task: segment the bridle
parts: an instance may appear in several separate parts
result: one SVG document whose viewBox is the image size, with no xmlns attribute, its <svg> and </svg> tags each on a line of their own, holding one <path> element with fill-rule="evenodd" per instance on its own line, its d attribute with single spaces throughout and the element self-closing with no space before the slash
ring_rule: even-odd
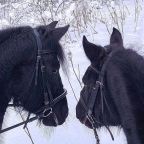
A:
<svg viewBox="0 0 144 144">
<path fill-rule="evenodd" d="M 93 111 L 97 96 L 99 92 L 100 92 L 102 108 L 102 118 L 103 116 L 104 106 L 104 102 L 109 112 L 111 112 L 110 108 L 108 104 L 105 96 L 103 91 L 104 87 L 104 75 L 106 71 L 107 66 L 109 62 L 110 61 L 112 56 L 118 51 L 116 50 L 117 51 L 112 51 L 111 53 L 107 55 L 105 60 L 102 66 L 101 71 L 100 71 L 96 68 L 94 66 L 90 65 L 90 67 L 93 71 L 99 75 L 98 78 L 98 79 L 95 83 L 95 84 L 92 88 L 91 92 L 91 96 L 89 98 L 88 104 L 86 104 L 84 100 L 82 99 L 84 98 L 79 99 L 82 101 L 80 101 L 82 105 L 86 112 L 85 117 L 84 124 L 86 121 L 87 120 L 91 123 L 93 131 L 94 131 L 95 137 L 97 141 L 97 144 L 100 144 L 100 141 L 96 130 L 96 126 L 97 124 L 100 125 L 104 125 L 109 132 L 111 136 L 112 140 L 114 140 L 113 134 L 111 132 L 109 128 L 104 122 L 100 122 L 96 120 L 96 119 L 93 115 Z"/>
<path fill-rule="evenodd" d="M 42 44 L 37 29 L 33 29 L 34 36 L 37 44 L 37 56 L 36 60 L 35 75 L 35 87 L 36 87 L 38 83 L 39 70 L 39 68 L 42 76 L 43 93 L 44 97 L 44 106 L 35 112 L 36 116 L 31 118 L 30 119 L 31 113 L 28 113 L 27 120 L 22 122 L 7 128 L 0 130 L 0 134 L 22 125 L 24 125 L 24 129 L 27 125 L 27 123 L 31 122 L 38 119 L 49 117 L 51 115 L 53 115 L 53 118 L 57 126 L 59 123 L 57 117 L 53 110 L 53 107 L 59 102 L 66 97 L 67 93 L 67 91 L 68 90 L 64 89 L 63 93 L 58 96 L 55 99 L 53 96 L 48 82 L 46 82 L 47 77 L 46 76 L 46 66 L 45 66 L 42 58 L 44 54 L 51 54 L 56 52 L 51 52 L 42 49 Z M 8 105 L 11 106 L 15 106 L 12 104 Z"/>
<path fill-rule="evenodd" d="M 58 125 L 58 120 L 56 115 L 53 110 L 54 105 L 58 103 L 60 101 L 66 97 L 67 92 L 64 88 L 64 92 L 57 97 L 55 99 L 53 96 L 50 88 L 49 83 L 46 82 L 46 69 L 45 71 L 46 66 L 45 66 L 42 58 L 43 54 L 51 54 L 56 52 L 50 52 L 46 50 L 42 50 L 42 45 L 39 35 L 38 31 L 35 29 L 34 28 L 34 32 L 37 44 L 38 52 L 36 66 L 36 72 L 35 81 L 35 85 L 37 85 L 38 73 L 39 65 L 40 67 L 40 68 L 42 76 L 43 89 L 44 99 L 44 107 L 37 111 L 41 111 L 43 113 L 43 117 L 47 117 L 51 114 L 53 114 L 56 125 Z"/>
</svg>

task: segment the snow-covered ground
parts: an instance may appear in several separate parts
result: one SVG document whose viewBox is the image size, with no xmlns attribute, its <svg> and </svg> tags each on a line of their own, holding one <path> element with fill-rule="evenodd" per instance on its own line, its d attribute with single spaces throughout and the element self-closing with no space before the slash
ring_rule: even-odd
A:
<svg viewBox="0 0 144 144">
<path fill-rule="evenodd" d="M 69 115 L 65 124 L 56 128 L 48 128 L 41 126 L 40 127 L 36 121 L 27 125 L 30 131 L 35 144 L 79 144 L 83 143 L 84 144 L 95 144 L 96 142 L 93 133 L 93 131 L 87 128 L 79 122 L 76 118 L 75 113 L 75 109 L 77 102 L 74 97 L 74 96 L 70 87 L 66 76 L 61 71 L 61 76 L 63 80 L 63 83 L 68 91 L 67 100 L 68 98 L 69 111 Z M 76 42 L 67 43 L 63 40 L 62 42 L 65 48 L 67 46 L 67 51 L 71 51 L 73 61 L 76 71 L 78 71 L 78 64 L 80 68 L 80 75 L 81 78 L 90 62 L 86 58 L 82 46 L 82 35 L 84 34 L 87 36 L 88 40 L 97 44 L 101 44 L 103 46 L 109 43 L 109 35 L 106 28 L 102 23 L 98 23 L 95 30 L 98 34 L 91 35 L 88 33 L 83 33 L 77 38 Z M 127 0 L 127 5 L 130 11 L 130 13 L 125 22 L 124 27 L 124 43 L 127 48 L 127 46 L 136 50 L 141 54 L 144 55 L 144 1 L 142 5 L 141 5 L 143 9 L 140 14 L 136 30 L 135 31 L 134 14 L 134 4 Z M 3 138 L 4 144 L 31 144 L 30 140 L 24 132 L 23 127 L 19 127 L 8 132 L 4 134 Z M 113 143 L 107 130 L 102 128 L 98 133 L 100 137 L 101 144 L 127 144 L 123 131 L 118 129 L 115 127 L 111 128 L 115 138 L 115 140 Z M 8 109 L 5 119 L 6 123 L 4 127 L 9 126 L 21 121 L 20 116 L 10 109 Z M 71 65 L 69 65 L 69 76 L 73 87 L 76 94 L 77 98 L 79 98 L 79 94 L 81 89 L 72 70 Z M 75 35 L 70 38 L 75 39 Z M 44 133 L 44 129 L 48 129 L 45 131 Z M 71 35 L 74 35 L 71 33 L 70 31 Z"/>
</svg>

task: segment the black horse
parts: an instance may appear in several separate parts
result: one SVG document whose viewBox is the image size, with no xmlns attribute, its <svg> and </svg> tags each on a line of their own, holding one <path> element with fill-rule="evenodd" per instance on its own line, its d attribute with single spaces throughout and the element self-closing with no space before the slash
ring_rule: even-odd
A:
<svg viewBox="0 0 144 144">
<path fill-rule="evenodd" d="M 63 124 L 68 114 L 68 109 L 66 97 L 66 93 L 63 87 L 59 72 L 60 64 L 64 65 L 65 59 L 64 53 L 59 41 L 63 35 L 67 32 L 69 26 L 55 28 L 57 21 L 55 21 L 45 26 L 39 26 L 34 29 L 28 26 L 20 27 L 6 29 L 0 31 L 0 128 L 1 130 L 4 115 L 9 102 L 13 99 L 14 106 L 19 106 L 30 113 L 34 114 L 39 115 L 43 112 L 43 116 L 39 117 L 43 124 L 47 126 L 55 126 Z"/>
<path fill-rule="evenodd" d="M 144 144 L 144 58 L 138 54 L 133 50 L 124 48 L 121 33 L 117 29 L 113 28 L 113 31 L 110 40 L 110 44 L 104 47 L 96 45 L 92 43 L 88 42 L 88 41 L 84 35 L 83 40 L 83 45 L 86 56 L 90 60 L 91 64 L 86 71 L 83 77 L 84 88 L 82 89 L 80 99 L 77 105 L 76 110 L 76 115 L 79 120 L 83 123 L 90 128 L 93 128 L 87 115 L 88 111 L 88 107 L 91 107 L 91 103 L 94 103 L 89 99 L 95 99 L 94 104 L 91 115 L 92 115 L 95 123 L 95 127 L 99 128 L 102 126 L 118 126 L 122 127 L 126 136 L 128 144 Z M 97 94 L 91 92 L 97 87 L 99 87 Z M 100 81 L 102 77 L 103 81 Z"/>
</svg>

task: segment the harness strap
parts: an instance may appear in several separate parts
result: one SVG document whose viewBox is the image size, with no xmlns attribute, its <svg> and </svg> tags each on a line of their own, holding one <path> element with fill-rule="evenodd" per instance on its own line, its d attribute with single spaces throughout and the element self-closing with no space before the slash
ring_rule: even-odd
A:
<svg viewBox="0 0 144 144">
<path fill-rule="evenodd" d="M 51 104 L 53 106 L 61 100 L 64 99 L 67 94 L 67 90 L 65 89 L 64 88 L 64 92 L 59 96 L 55 98 Z"/>
<path fill-rule="evenodd" d="M 91 116 L 87 116 L 88 119 L 90 123 L 91 121 L 92 128 L 94 132 L 95 137 L 97 141 L 97 144 L 100 144 L 100 140 L 96 129 L 95 122 Z"/>
<path fill-rule="evenodd" d="M 35 79 L 35 86 L 37 86 L 38 82 L 37 83 L 38 79 L 38 73 L 39 67 L 41 56 L 38 55 L 37 57 L 36 66 Z"/>
<path fill-rule="evenodd" d="M 28 115 L 23 128 L 25 129 L 27 126 L 27 124 L 29 121 L 31 113 L 28 113 Z"/>
<path fill-rule="evenodd" d="M 37 115 L 34 117 L 30 118 L 30 112 L 29 114 L 26 121 L 24 121 L 9 127 L 4 129 L 0 130 L 0 134 L 8 131 L 18 127 L 24 125 L 24 128 L 28 125 L 26 124 L 34 121 L 40 118 L 43 118 L 44 116 L 44 114 L 42 113 L 38 115 Z M 47 115 L 48 117 L 51 113 L 51 112 L 50 110 L 49 113 Z M 11 106 L 12 106 L 12 105 L 11 104 Z"/>
<path fill-rule="evenodd" d="M 42 112 L 46 109 L 49 109 L 59 102 L 61 99 L 62 101 L 63 97 L 64 99 L 67 93 L 67 91 L 65 89 L 64 92 L 59 96 L 53 100 L 53 102 L 48 105 L 46 105 L 38 110 L 39 111 L 35 112 L 37 115 Z"/>
<path fill-rule="evenodd" d="M 98 82 L 96 82 L 96 86 L 92 88 L 92 90 L 90 98 L 88 105 L 88 109 L 86 110 L 88 110 L 87 114 L 90 115 L 92 114 L 94 105 L 95 103 L 95 101 L 97 97 L 99 91 L 100 85 L 100 83 Z"/>
<path fill-rule="evenodd" d="M 39 56 L 42 50 L 42 45 L 41 41 L 39 37 L 39 33 L 38 33 L 37 29 L 33 29 L 33 31 L 36 37 L 36 41 L 38 49 L 38 54 Z"/>
<path fill-rule="evenodd" d="M 19 123 L 10 127 L 0 130 L 0 134 L 6 132 L 10 130 L 18 127 L 22 125 L 24 125 L 24 129 L 25 128 L 27 124 L 36 120 L 40 118 L 47 117 L 53 112 L 51 111 L 49 111 L 49 114 L 48 112 L 46 116 L 43 114 L 45 113 L 41 113 L 40 112 L 46 110 L 47 106 L 44 106 L 44 107 L 37 111 L 36 114 L 37 112 L 36 116 L 32 118 L 30 118 L 30 112 L 28 115 L 27 120 Z M 62 99 L 66 97 L 65 96 L 67 93 L 66 88 L 64 91 L 59 97 L 55 98 L 52 105 L 54 105 Z M 58 121 L 56 116 L 54 112 L 53 114 L 54 118 L 57 125 L 58 125 Z M 13 104 L 9 104 L 10 108 L 11 107 L 15 106 Z M 41 114 L 37 114 L 39 113 L 40 113 Z"/>
<path fill-rule="evenodd" d="M 43 85 L 44 95 L 44 99 L 45 105 L 47 105 L 51 102 L 53 101 L 53 97 L 51 92 L 49 84 L 46 80 L 45 67 L 43 64 L 42 60 L 40 60 L 41 69 L 42 77 Z M 48 100 L 48 96 L 49 94 L 49 98 Z"/>
<path fill-rule="evenodd" d="M 96 101 L 99 90 L 100 91 L 102 106 L 102 114 L 103 116 L 104 108 L 104 101 L 106 105 L 109 111 L 110 111 L 109 105 L 108 104 L 106 100 L 106 98 L 103 94 L 103 90 L 104 84 L 103 86 L 104 78 L 104 74 L 106 70 L 106 68 L 110 60 L 113 55 L 113 54 L 117 52 L 117 50 L 109 54 L 105 62 L 102 67 L 101 71 L 99 71 L 91 65 L 90 67 L 97 73 L 99 74 L 98 80 L 95 85 L 92 89 L 90 98 L 87 107 L 83 99 L 81 99 L 81 103 L 86 111 L 86 116 L 84 121 L 86 122 L 87 118 L 88 119 L 92 126 L 95 136 L 96 139 L 98 144 L 100 143 L 100 141 L 96 130 L 96 126 L 95 124 L 97 123 L 105 126 L 106 128 L 109 132 L 112 139 L 113 141 L 114 139 L 113 134 L 111 132 L 108 126 L 107 126 L 103 123 L 96 121 L 97 120 L 93 117 L 93 113 L 94 105 Z"/>
<path fill-rule="evenodd" d="M 0 130 L 0 134 L 6 132 L 10 130 L 18 127 L 25 124 L 25 120 L 24 122 L 19 123 L 10 127 Z M 36 120 L 40 118 L 37 116 L 36 116 L 32 118 L 28 118 L 30 119 L 27 121 L 32 122 Z"/>
</svg>

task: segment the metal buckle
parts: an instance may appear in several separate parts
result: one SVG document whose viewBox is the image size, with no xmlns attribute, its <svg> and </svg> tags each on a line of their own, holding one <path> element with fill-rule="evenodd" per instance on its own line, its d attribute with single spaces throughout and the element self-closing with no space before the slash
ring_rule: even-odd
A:
<svg viewBox="0 0 144 144">
<path fill-rule="evenodd" d="M 96 84 L 99 84 L 100 86 L 104 86 L 102 82 L 98 81 L 96 81 Z"/>
<path fill-rule="evenodd" d="M 52 108 L 48 108 L 44 110 L 43 113 L 43 117 L 48 117 L 49 115 L 53 113 L 52 110 Z"/>
<path fill-rule="evenodd" d="M 41 58 L 41 55 L 37 55 L 37 60 L 38 62 Z"/>
<path fill-rule="evenodd" d="M 41 65 L 41 71 L 44 72 L 46 67 L 47 66 Z"/>
</svg>

